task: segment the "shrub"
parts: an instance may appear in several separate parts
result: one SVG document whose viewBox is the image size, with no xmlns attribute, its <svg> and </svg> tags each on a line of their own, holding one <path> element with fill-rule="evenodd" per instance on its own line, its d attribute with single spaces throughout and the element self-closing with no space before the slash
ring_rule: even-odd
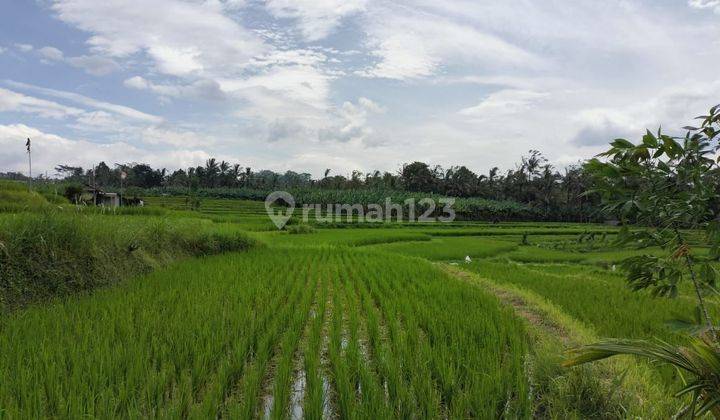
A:
<svg viewBox="0 0 720 420">
<path fill-rule="evenodd" d="M 123 278 L 144 272 L 177 258 L 248 249 L 255 242 L 238 230 L 221 230 L 210 222 L 198 220 L 174 219 L 171 224 L 166 218 L 152 217 L 110 217 L 94 214 L 48 211 L 37 213 L 13 214 L 0 219 L 0 307 L 11 309 L 33 302 L 74 293 L 113 283 Z"/>
<path fill-rule="evenodd" d="M 314 233 L 315 229 L 311 226 L 307 224 L 299 224 L 295 225 L 291 225 L 287 226 L 285 230 L 290 234 L 305 234 Z"/>
</svg>

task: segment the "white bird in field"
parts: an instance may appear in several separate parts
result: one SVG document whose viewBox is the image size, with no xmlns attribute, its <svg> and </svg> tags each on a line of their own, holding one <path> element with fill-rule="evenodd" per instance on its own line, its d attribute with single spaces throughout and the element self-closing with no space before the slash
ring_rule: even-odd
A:
<svg viewBox="0 0 720 420">
<path fill-rule="evenodd" d="M 471 256 L 466 256 L 465 259 L 465 263 L 470 263 L 472 261 L 470 257 Z"/>
</svg>

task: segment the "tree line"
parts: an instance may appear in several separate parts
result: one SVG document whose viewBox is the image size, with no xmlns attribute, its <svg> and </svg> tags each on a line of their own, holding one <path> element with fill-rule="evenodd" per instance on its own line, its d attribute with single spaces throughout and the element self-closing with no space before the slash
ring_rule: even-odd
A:
<svg viewBox="0 0 720 420">
<path fill-rule="evenodd" d="M 475 197 L 493 200 L 507 200 L 529 205 L 561 220 L 582 219 L 595 209 L 598 200 L 583 193 L 591 189 L 591 178 L 580 163 L 558 170 L 537 150 L 530 150 L 513 168 L 502 172 L 495 166 L 484 174 L 477 174 L 465 166 L 451 166 L 446 168 L 421 162 L 414 162 L 403 165 L 397 173 L 376 171 L 368 173 L 354 171 L 348 176 L 332 173 L 328 168 L 320 179 L 314 179 L 310 174 L 291 171 L 280 173 L 268 170 L 254 171 L 250 168 L 211 158 L 204 165 L 171 171 L 164 168 L 154 168 L 144 163 L 116 164 L 112 168 L 103 161 L 91 169 L 66 165 L 57 166 L 56 171 L 64 181 L 92 185 L 111 190 L 119 189 L 122 179 L 123 187 L 139 189 L 186 188 L 190 191 L 220 189 L 249 189 L 265 191 L 288 189 L 361 190 L 363 189 L 419 192 L 458 197 Z"/>
</svg>

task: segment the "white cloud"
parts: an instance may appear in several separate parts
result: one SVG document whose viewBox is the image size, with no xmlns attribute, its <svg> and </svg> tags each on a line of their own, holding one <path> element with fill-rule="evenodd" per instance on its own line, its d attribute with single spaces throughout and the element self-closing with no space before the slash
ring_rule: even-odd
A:
<svg viewBox="0 0 720 420">
<path fill-rule="evenodd" d="M 370 77 L 379 77 L 393 79 L 400 79 L 426 77 L 434 74 L 441 59 L 433 54 L 425 44 L 423 35 L 409 33 L 394 33 L 380 38 L 375 41 L 373 54 L 380 57 L 380 62 L 373 67 L 365 70 L 359 71 L 358 74 Z"/>
<path fill-rule="evenodd" d="M 74 141 L 57 135 L 49 134 L 23 124 L 14 124 L 10 125 L 0 125 L 0 147 L 5 151 L 0 156 L 0 167 L 15 171 L 27 171 L 24 143 L 24 138 L 31 138 L 33 142 L 33 166 L 41 170 L 49 170 L 60 164 L 65 164 L 89 166 L 102 160 L 109 162 L 115 162 L 121 156 L 127 156 L 135 159 L 141 156 L 140 152 L 128 144 L 120 143 L 103 145 L 81 140 Z"/>
<path fill-rule="evenodd" d="M 197 133 L 189 131 L 178 131 L 170 129 L 158 127 L 148 127 L 142 130 L 141 134 L 143 142 L 148 144 L 155 145 L 161 144 L 179 147 L 196 147 L 203 146 L 205 147 L 212 146 L 215 140 L 208 136 L 202 136 Z"/>
<path fill-rule="evenodd" d="M 504 89 L 490 94 L 477 105 L 463 109 L 458 112 L 462 115 L 476 118 L 487 119 L 496 118 L 501 115 L 515 115 L 528 110 L 535 106 L 535 105 L 549 94 L 534 91 L 510 89 Z"/>
<path fill-rule="evenodd" d="M 331 140 L 343 142 L 354 141 L 363 141 L 373 134 L 374 130 L 368 124 L 368 120 L 371 115 L 385 112 L 385 109 L 368 98 L 360 97 L 356 104 L 345 101 L 337 113 L 338 119 L 338 123 L 331 127 L 321 129 L 318 134 L 319 139 L 324 141 Z"/>
<path fill-rule="evenodd" d="M 121 69 L 117 62 L 109 58 L 95 55 L 90 56 L 86 55 L 66 58 L 66 62 L 75 67 L 80 68 L 94 76 L 103 76 Z"/>
<path fill-rule="evenodd" d="M 74 67 L 79 68 L 94 76 L 101 76 L 109 74 L 119 69 L 119 65 L 113 60 L 107 57 L 95 56 L 89 56 L 85 55 L 73 57 L 66 57 L 62 51 L 54 47 L 46 46 L 37 50 L 41 57 L 47 60 L 58 62 L 64 62 Z"/>
<path fill-rule="evenodd" d="M 278 17 L 295 19 L 304 38 L 309 41 L 316 41 L 326 37 L 340 24 L 343 18 L 365 10 L 367 0 L 268 0 L 265 5 L 271 13 Z"/>
<path fill-rule="evenodd" d="M 48 46 L 46 46 L 37 50 L 40 55 L 45 58 L 50 60 L 57 61 L 62 61 L 64 58 L 63 52 L 56 48 Z"/>
<path fill-rule="evenodd" d="M 59 124 L 68 137 L 87 136 L 98 142 L 115 143 L 121 139 L 142 151 L 152 149 L 158 162 L 176 150 L 194 158 L 204 153 L 228 157 L 237 149 L 255 167 L 298 170 L 328 167 L 347 173 L 348 168 L 394 170 L 399 163 L 419 159 L 445 165 L 464 164 L 479 172 L 490 166 L 512 167 L 524 150 L 537 147 L 558 163 L 593 154 L 614 136 L 641 134 L 645 127 L 680 127 L 718 100 L 718 76 L 720 27 L 715 13 L 718 0 L 694 0 L 654 4 L 639 0 L 510 2 L 460 0 L 336 1 L 156 0 L 49 0 L 49 13 L 86 34 L 88 50 L 73 57 L 48 49 L 5 43 L 11 53 L 2 60 L 18 58 L 18 66 L 35 64 L 18 53 L 24 49 L 29 57 L 72 65 L 96 75 L 122 71 L 121 84 L 109 77 L 102 92 L 105 102 L 75 94 L 69 83 L 90 86 L 98 81 L 78 74 L 58 85 L 52 67 L 46 67 L 48 89 L 21 84 L 2 86 L 17 91 L 0 98 L 0 107 L 60 121 L 43 121 L 44 127 Z M 116 89 L 142 90 L 160 97 L 158 102 L 124 102 L 133 93 Z M 78 48 L 59 36 L 55 48 Z M 143 111 L 126 106 L 141 103 Z"/>
<path fill-rule="evenodd" d="M 234 85 L 239 89 L 250 88 L 261 88 L 280 93 L 288 99 L 297 101 L 320 108 L 325 108 L 329 89 L 329 77 L 324 75 L 315 68 L 310 66 L 300 65 L 292 66 L 274 66 L 269 68 L 260 74 L 248 78 Z"/>
<path fill-rule="evenodd" d="M 481 71 L 512 66 L 536 69 L 545 65 L 540 57 L 489 32 L 442 16 L 416 12 L 404 7 L 393 9 L 382 9 L 373 13 L 368 17 L 369 35 L 368 45 L 373 55 L 379 58 L 378 63 L 357 73 L 365 76 L 395 79 L 409 79 L 426 77 L 438 73 L 443 66 L 476 65 Z"/>
<path fill-rule="evenodd" d="M 14 44 L 16 48 L 22 52 L 28 52 L 33 50 L 34 48 L 33 46 L 29 44 L 17 43 L 15 44 Z"/>
<path fill-rule="evenodd" d="M 123 83 L 126 87 L 139 90 L 149 89 L 150 84 L 147 80 L 140 76 L 133 76 L 133 77 L 126 79 Z"/>
<path fill-rule="evenodd" d="M 216 74 L 236 71 L 243 68 L 251 57 L 264 51 L 266 47 L 259 38 L 224 14 L 223 3 L 214 1 L 202 2 L 189 2 L 174 0 L 156 0 L 150 4 L 142 0 L 111 0 L 98 2 L 93 0 L 56 0 L 52 7 L 60 19 L 94 35 L 87 40 L 92 49 L 103 55 L 119 58 L 142 52 L 146 53 L 154 62 L 158 71 L 168 74 L 182 76 L 191 73 L 208 77 Z"/>
<path fill-rule="evenodd" d="M 220 0 L 225 10 L 233 11 L 242 9 L 243 8 L 247 5 L 245 0 Z"/>
<path fill-rule="evenodd" d="M 160 153 L 150 150 L 140 148 L 124 142 L 117 142 L 100 144 L 84 140 L 76 140 L 44 132 L 38 129 L 22 124 L 12 124 L 10 125 L 0 125 L 0 148 L 5 151 L 0 156 L 0 166 L 6 170 L 23 172 L 27 171 L 24 139 L 31 138 L 33 142 L 33 167 L 48 171 L 60 164 L 78 165 L 85 167 L 89 167 L 102 161 L 109 163 L 120 162 L 146 162 L 156 166 L 162 166 L 170 168 L 183 168 L 200 164 L 210 157 L 206 151 L 180 148 Z"/>
<path fill-rule="evenodd" d="M 102 76 L 111 73 L 120 69 L 118 63 L 109 58 L 96 55 L 85 55 L 73 57 L 67 57 L 60 49 L 50 46 L 45 46 L 37 49 L 31 45 L 27 44 L 15 44 L 20 51 L 26 53 L 36 51 L 38 56 L 41 57 L 41 62 L 45 64 L 50 64 L 53 62 L 62 62 L 74 67 L 82 69 L 87 73 L 96 76 Z M 0 49 L 1 54 L 3 49 Z"/>
<path fill-rule="evenodd" d="M 100 101 L 76 93 L 40 87 L 24 83 L 12 81 L 5 81 L 6 84 L 15 88 L 27 90 L 47 96 L 64 99 L 73 102 L 89 107 L 111 112 L 133 120 L 141 121 L 149 123 L 158 123 L 162 122 L 162 118 L 154 115 L 148 114 L 126 106 Z"/>
<path fill-rule="evenodd" d="M 591 108 L 579 111 L 575 116 L 575 120 L 580 123 L 580 129 L 572 139 L 573 143 L 582 146 L 605 145 L 615 138 L 620 137 L 636 138 L 643 134 L 645 128 L 654 131 L 661 125 L 666 133 L 673 135 L 682 134 L 681 126 L 691 125 L 692 119 L 720 101 L 720 80 L 709 84 L 686 84 L 663 89 L 655 95 L 651 97 L 634 101 L 624 106 Z"/>
<path fill-rule="evenodd" d="M 227 97 L 221 89 L 217 81 L 207 79 L 197 80 L 191 83 L 182 85 L 180 84 L 156 84 L 149 81 L 140 76 L 135 76 L 127 79 L 123 82 L 126 87 L 139 90 L 149 90 L 163 97 L 168 97 L 190 99 L 223 100 Z"/>
<path fill-rule="evenodd" d="M 67 106 L 54 102 L 25 95 L 6 89 L 0 88 L 0 112 L 20 112 L 33 114 L 48 118 L 58 118 L 75 117 L 81 115 L 85 110 Z"/>
<path fill-rule="evenodd" d="M 690 7 L 698 9 L 709 9 L 714 11 L 715 13 L 720 14 L 720 0 L 689 0 L 688 3 Z"/>
</svg>

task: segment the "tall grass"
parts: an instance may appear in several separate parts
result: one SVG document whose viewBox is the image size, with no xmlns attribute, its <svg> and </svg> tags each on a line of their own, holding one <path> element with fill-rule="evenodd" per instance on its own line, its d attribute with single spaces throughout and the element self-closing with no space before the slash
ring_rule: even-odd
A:
<svg viewBox="0 0 720 420">
<path fill-rule="evenodd" d="M 140 218 L 120 216 L 115 217 L 48 211 L 49 212 L 11 214 L 0 217 L 0 302 L 5 309 L 11 309 L 33 302 L 66 295 L 112 283 L 122 278 L 145 272 L 164 263 L 183 256 L 195 256 L 248 248 L 254 241 L 238 231 L 224 229 L 206 221 L 144 217 Z"/>
</svg>

